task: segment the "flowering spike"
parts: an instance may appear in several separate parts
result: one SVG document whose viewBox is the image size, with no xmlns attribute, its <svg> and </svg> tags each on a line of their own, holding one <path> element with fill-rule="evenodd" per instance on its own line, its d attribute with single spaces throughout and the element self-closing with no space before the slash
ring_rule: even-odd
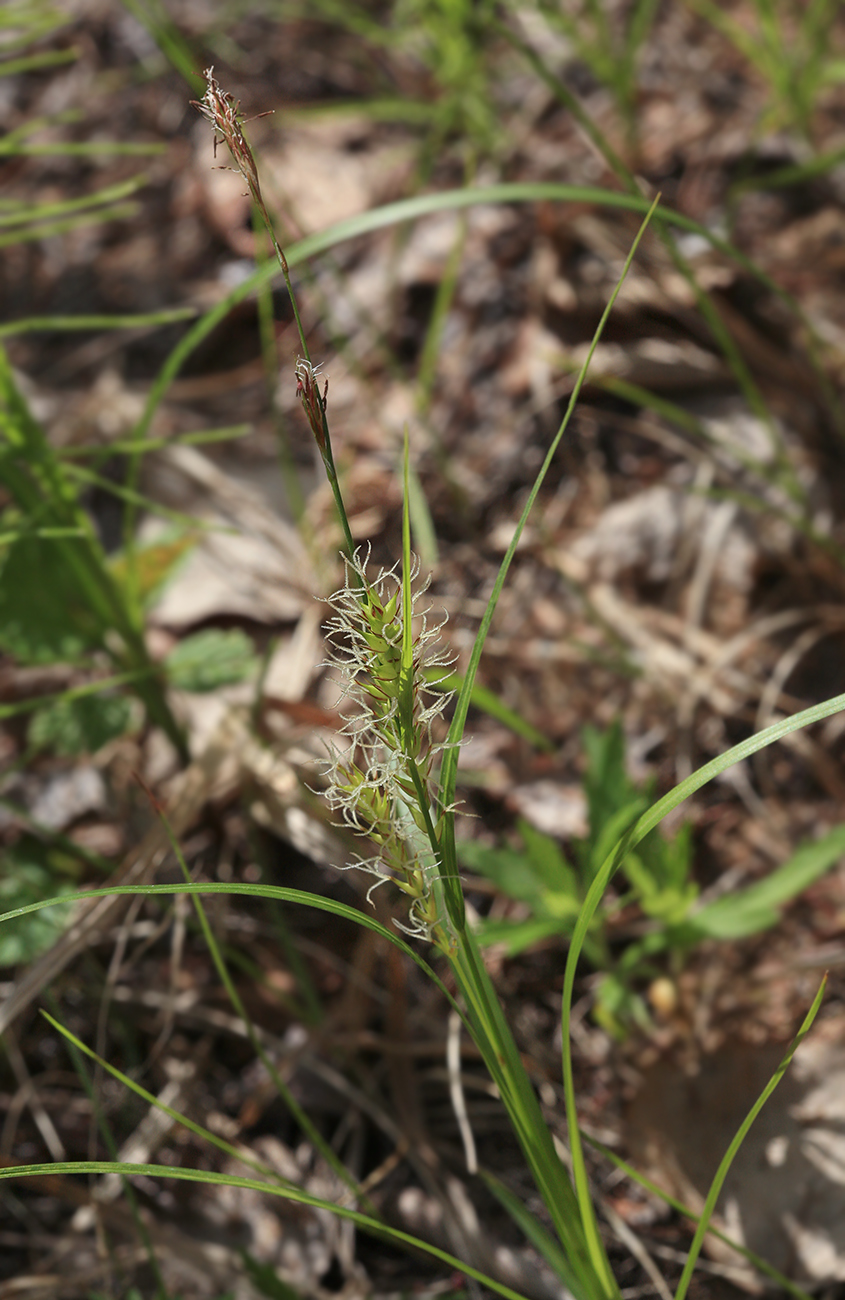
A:
<svg viewBox="0 0 845 1300">
<path fill-rule="evenodd" d="M 402 588 L 395 567 L 369 579 L 366 557 L 357 552 L 346 563 L 346 584 L 328 600 L 335 616 L 329 622 L 330 664 L 340 671 L 344 698 L 353 701 L 355 709 L 344 715 L 342 734 L 350 740 L 347 754 L 334 753 L 328 772 L 328 801 L 350 829 L 371 839 L 380 848 L 377 857 L 352 863 L 381 879 L 392 879 L 412 901 L 406 931 L 446 947 L 452 943 L 439 887 L 439 848 L 431 811 L 435 798 L 434 765 L 445 744 L 436 740 L 432 730 L 451 696 L 428 681 L 431 668 L 450 668 L 452 660 L 438 643 L 442 624 L 429 624 L 423 613 L 415 636 L 404 625 L 427 585 L 401 601 Z M 406 579 L 409 589 L 419 571 L 415 561 Z M 402 649 L 410 645 L 410 663 L 404 662 Z"/>
<path fill-rule="evenodd" d="M 304 359 L 297 364 L 297 395 L 301 398 L 321 454 L 342 526 L 347 553 L 351 556 L 355 547 L 334 465 L 326 411 L 328 383 L 320 394 L 316 370 L 311 364 L 306 338 L 285 254 L 279 243 L 261 193 L 256 162 L 243 130 L 239 103 L 230 93 L 222 91 L 214 75 L 213 66 L 205 71 L 207 90 L 201 101 L 191 101 L 215 131 L 214 142 L 215 158 L 218 143 L 226 142 L 234 162 L 247 184 L 249 191 L 269 234 L 288 291 Z"/>
<path fill-rule="evenodd" d="M 325 419 L 328 387 L 328 380 L 325 380 L 322 395 L 319 389 L 318 377 L 320 366 L 315 367 L 306 359 L 298 358 L 294 370 L 297 382 L 296 392 L 301 401 L 305 413 L 321 454 L 326 459 Z"/>
<path fill-rule="evenodd" d="M 255 202 L 263 208 L 256 163 L 250 147 L 244 135 L 241 124 L 240 101 L 236 101 L 230 93 L 222 91 L 213 74 L 213 66 L 203 71 L 208 85 L 202 101 L 190 101 L 212 125 L 221 138 L 215 135 L 214 142 L 215 157 L 218 144 L 225 142 L 238 170 L 244 178 Z"/>
</svg>

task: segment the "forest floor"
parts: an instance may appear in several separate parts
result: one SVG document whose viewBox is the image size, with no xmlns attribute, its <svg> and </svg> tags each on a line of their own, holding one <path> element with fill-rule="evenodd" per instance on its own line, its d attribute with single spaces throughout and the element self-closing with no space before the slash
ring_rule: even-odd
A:
<svg viewBox="0 0 845 1300">
<path fill-rule="evenodd" d="M 66 693 L 107 673 L 105 652 L 62 653 L 63 636 L 80 618 L 52 565 L 57 539 L 2 540 L 0 562 L 0 909 L 108 879 L 171 883 L 181 878 L 153 805 L 165 806 L 194 879 L 288 885 L 401 918 L 401 900 L 343 867 L 352 852 L 316 793 L 342 705 L 326 660 L 324 599 L 344 581 L 331 494 L 297 395 L 298 340 L 284 283 L 241 297 L 171 375 L 155 384 L 195 317 L 222 302 L 269 257 L 242 181 L 196 108 L 206 66 L 239 101 L 283 247 L 397 200 L 508 184 L 526 186 L 349 234 L 293 266 L 310 352 L 325 379 L 334 450 L 356 542 L 387 570 L 401 558 L 402 446 L 408 429 L 415 486 L 414 536 L 433 612 L 462 672 L 513 530 L 641 222 L 642 210 L 603 199 L 639 191 L 685 217 L 668 240 L 654 222 L 643 238 L 516 552 L 485 649 L 459 771 L 466 900 L 487 930 L 485 956 L 550 1126 L 565 1144 L 559 1017 L 571 914 L 548 873 L 564 854 L 579 897 L 604 824 L 639 791 L 661 795 L 752 732 L 845 691 L 845 19 L 840 5 L 776 6 L 793 82 L 769 53 L 760 4 L 586 5 L 569 30 L 542 6 L 330 5 L 64 0 L 57 11 L 31 1 L 1 16 L 0 334 L 19 387 L 95 525 L 116 582 L 141 584 L 149 654 L 174 664 L 169 701 L 188 737 L 190 759 L 120 690 L 80 709 Z M 717 1162 L 830 971 L 815 1037 L 725 1192 L 721 1223 L 799 1285 L 845 1283 L 842 1127 L 845 1048 L 845 907 L 841 713 L 727 770 L 671 814 L 650 883 L 619 876 L 602 908 L 593 959 L 580 964 L 572 1022 L 577 1094 L 584 1131 L 698 1209 Z M 5 1165 L 109 1156 L 99 1115 L 126 1160 L 239 1171 L 237 1166 L 93 1066 L 89 1087 L 39 1006 L 153 1094 L 316 1194 L 336 1199 L 344 1189 L 279 1096 L 223 989 L 186 897 L 129 899 L 0 930 L 0 1160 Z M 206 901 L 242 1000 L 287 1087 L 389 1221 L 468 1260 L 534 1300 L 563 1294 L 478 1177 L 468 1175 L 446 1067 L 449 1014 L 440 992 L 376 935 L 324 912 L 229 896 Z M 321 1211 L 272 1205 L 246 1189 L 134 1179 L 159 1279 L 116 1180 L 44 1176 L 0 1184 L 0 1297 L 171 1297 L 488 1294 L 450 1269 L 365 1236 Z M 692 1232 L 689 1221 L 595 1154 L 592 1169 L 606 1239 L 624 1296 L 672 1294 Z M 480 1161 L 543 1213 L 473 1045 L 462 1040 L 462 1080 Z M 684 942 L 681 927 L 699 905 L 745 891 L 789 863 L 786 887 L 751 923 Z M 714 1241 L 692 1286 L 698 1297 L 756 1288 L 758 1275 Z M 10 537 L 21 522 L 13 484 L 0 465 L 0 504 Z M 71 328 L 77 316 L 137 318 L 120 328 Z M 807 31 L 809 9 L 828 15 L 823 35 Z M 153 400 L 141 456 L 131 447 Z M 640 45 L 623 33 L 648 12 Z"/>
</svg>

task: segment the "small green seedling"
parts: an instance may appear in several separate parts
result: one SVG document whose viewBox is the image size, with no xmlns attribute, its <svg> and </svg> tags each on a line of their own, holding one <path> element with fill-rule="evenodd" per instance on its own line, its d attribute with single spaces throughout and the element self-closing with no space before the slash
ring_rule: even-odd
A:
<svg viewBox="0 0 845 1300">
<path fill-rule="evenodd" d="M 619 1038 L 634 1024 L 648 1025 L 648 1011 L 637 987 L 663 973 L 654 958 L 669 952 L 677 966 L 684 953 L 704 939 L 736 940 L 776 925 L 782 908 L 845 855 L 845 826 L 839 826 L 816 842 L 802 846 L 785 864 L 756 883 L 700 906 L 699 889 L 693 877 L 694 849 L 691 823 L 685 823 L 671 840 L 653 830 L 621 863 L 626 885 L 616 897 L 608 896 L 593 917 L 584 942 L 585 957 L 601 975 L 596 994 L 595 1016 L 599 1023 Z M 493 881 L 503 893 L 527 906 L 529 914 L 519 919 L 503 917 L 480 922 L 479 938 L 483 944 L 502 943 L 510 956 L 544 940 L 571 936 L 587 892 L 609 851 L 652 801 L 652 790 L 638 788 L 625 771 L 624 735 L 618 722 L 603 733 L 589 726 L 583 735 L 588 765 L 584 781 L 588 812 L 588 837 L 574 843 L 571 862 L 556 841 L 522 820 L 517 824 L 521 845 L 492 848 L 472 842 L 459 846 L 462 865 Z M 613 919 L 633 903 L 643 915 L 644 933 L 620 952 L 613 941 Z"/>
</svg>

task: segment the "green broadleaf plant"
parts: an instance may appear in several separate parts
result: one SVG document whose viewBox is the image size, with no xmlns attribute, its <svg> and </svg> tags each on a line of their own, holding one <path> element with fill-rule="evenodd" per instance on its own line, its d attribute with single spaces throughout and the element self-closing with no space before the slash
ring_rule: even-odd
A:
<svg viewBox="0 0 845 1300">
<path fill-rule="evenodd" d="M 131 725 L 133 712 L 131 700 L 126 695 L 114 695 L 104 692 L 75 699 L 61 696 L 49 704 L 34 711 L 29 723 L 27 734 L 29 744 L 36 750 L 47 749 L 60 756 L 72 756 L 95 753 L 111 740 L 125 734 Z"/>
<path fill-rule="evenodd" d="M 584 938 L 584 955 L 600 974 L 594 1010 L 597 1021 L 616 1037 L 624 1037 L 632 1023 L 648 1024 L 648 1012 L 636 988 L 662 972 L 654 960 L 668 953 L 677 963 L 690 948 L 707 938 L 729 940 L 753 935 L 780 922 L 782 908 L 845 856 L 845 826 L 838 826 L 816 841 L 800 847 L 789 860 L 760 881 L 705 904 L 698 903 L 698 888 L 692 878 L 693 852 L 690 824 L 684 824 L 670 840 L 653 830 L 621 863 L 628 887 L 616 901 L 605 898 Z M 517 824 L 523 847 L 490 847 L 471 841 L 458 846 L 462 864 L 494 881 L 501 892 L 528 905 L 531 915 L 518 921 L 503 917 L 479 923 L 481 944 L 502 944 L 512 956 L 539 942 L 572 935 L 588 889 L 616 842 L 653 798 L 651 789 L 639 790 L 625 771 L 624 735 L 618 721 L 603 734 L 588 726 L 583 737 L 588 760 L 584 783 L 588 807 L 588 837 L 574 844 L 575 867 L 569 863 L 557 841 L 522 821 Z M 614 914 L 633 901 L 650 922 L 649 931 L 616 955 L 610 942 Z"/>
</svg>

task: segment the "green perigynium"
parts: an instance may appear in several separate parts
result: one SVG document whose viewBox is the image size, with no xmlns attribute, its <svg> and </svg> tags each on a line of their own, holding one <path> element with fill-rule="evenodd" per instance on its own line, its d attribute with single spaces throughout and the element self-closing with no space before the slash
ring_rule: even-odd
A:
<svg viewBox="0 0 845 1300">
<path fill-rule="evenodd" d="M 338 671 L 343 700 L 355 706 L 343 714 L 346 750 L 333 749 L 327 772 L 329 805 L 341 814 L 342 823 L 378 846 L 376 854 L 349 864 L 374 874 L 377 884 L 390 879 L 411 899 L 408 921 L 401 929 L 447 948 L 451 946 L 449 924 L 438 888 L 438 844 L 444 810 L 436 810 L 434 770 L 444 743 L 436 739 L 432 728 L 452 696 L 429 679 L 432 669 L 449 669 L 453 660 L 439 639 L 445 619 L 433 625 L 417 606 L 428 582 L 404 600 L 403 581 L 412 587 L 420 571 L 416 561 L 402 580 L 397 576 L 398 565 L 370 579 L 367 573 L 368 554 L 355 553 L 351 560 L 345 557 L 346 582 L 328 601 L 334 615 L 327 623 L 331 665 Z M 410 609 L 414 628 L 404 627 Z"/>
</svg>

